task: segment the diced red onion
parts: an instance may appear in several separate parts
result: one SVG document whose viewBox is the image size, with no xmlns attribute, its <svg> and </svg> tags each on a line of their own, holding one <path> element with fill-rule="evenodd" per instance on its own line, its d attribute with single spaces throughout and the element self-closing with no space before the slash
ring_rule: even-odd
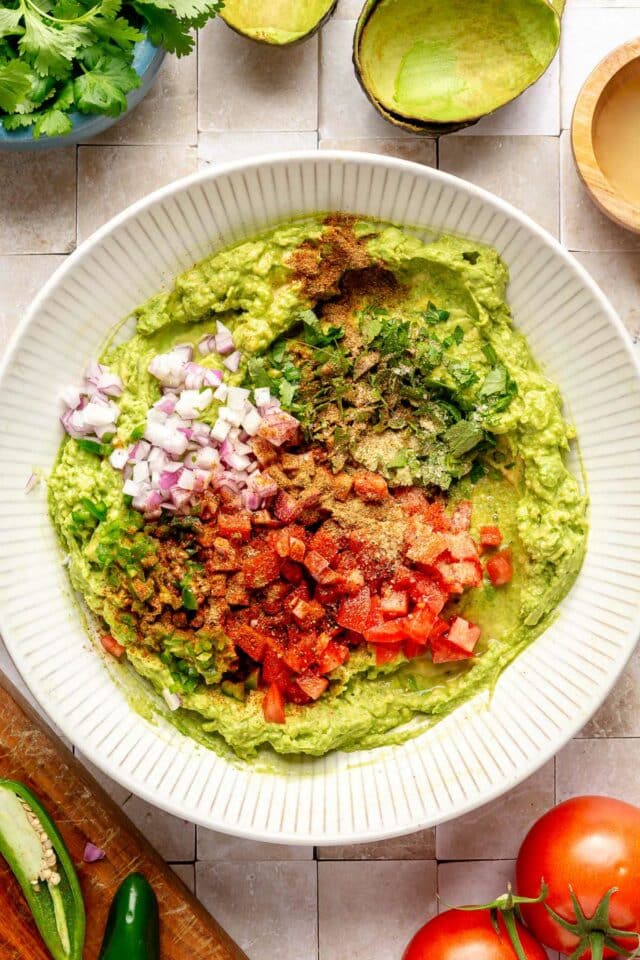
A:
<svg viewBox="0 0 640 960">
<path fill-rule="evenodd" d="M 226 404 L 230 410 L 243 411 L 250 394 L 250 390 L 235 386 L 230 386 L 228 389 L 227 399 Z"/>
<path fill-rule="evenodd" d="M 234 451 L 227 458 L 228 464 L 235 470 L 241 471 L 245 470 L 251 461 L 249 457 L 238 453 Z"/>
<path fill-rule="evenodd" d="M 122 470 L 126 464 L 129 458 L 129 452 L 124 448 L 117 448 L 110 454 L 109 461 L 114 469 L 118 470 Z"/>
<path fill-rule="evenodd" d="M 87 842 L 84 849 L 83 856 L 83 861 L 86 863 L 92 863 L 104 860 L 106 855 L 102 849 L 90 842 Z"/>
<path fill-rule="evenodd" d="M 215 335 L 207 335 L 200 340 L 198 344 L 198 348 L 201 354 L 207 355 L 215 351 Z"/>
<path fill-rule="evenodd" d="M 176 508 L 180 509 L 185 507 L 191 501 L 191 492 L 183 489 L 176 485 L 174 485 L 170 491 L 171 498 Z"/>
<path fill-rule="evenodd" d="M 224 356 L 233 352 L 235 348 L 232 332 L 223 324 L 219 321 L 217 321 L 217 330 L 215 338 L 215 348 L 217 353 Z"/>
<path fill-rule="evenodd" d="M 241 354 L 239 351 L 235 351 L 226 357 L 223 362 L 225 367 L 232 372 L 237 372 L 239 368 L 241 359 Z"/>
<path fill-rule="evenodd" d="M 60 392 L 60 398 L 68 408 L 75 409 L 80 404 L 81 396 L 81 389 L 73 385 L 67 385 Z"/>
<path fill-rule="evenodd" d="M 133 473 L 132 477 L 134 482 L 142 482 L 150 480 L 150 474 L 149 465 L 147 461 L 142 460 L 135 463 L 133 467 Z"/>
<path fill-rule="evenodd" d="M 254 388 L 254 397 L 255 403 L 257 407 L 261 407 L 265 406 L 270 403 L 271 398 L 270 389 L 267 387 L 260 388 Z"/>
<path fill-rule="evenodd" d="M 174 393 L 167 393 L 153 405 L 153 409 L 158 410 L 167 415 L 170 415 L 174 413 L 176 403 L 178 398 Z"/>
<path fill-rule="evenodd" d="M 201 392 L 195 389 L 187 390 L 182 391 L 176 405 L 175 411 L 180 416 L 187 419 L 195 419 L 199 413 L 206 409 L 211 403 L 213 396 L 211 388 L 206 388 Z"/>
<path fill-rule="evenodd" d="M 220 442 L 223 442 L 227 436 L 231 428 L 231 424 L 230 424 L 219 417 L 211 430 L 211 438 Z"/>
<path fill-rule="evenodd" d="M 248 487 L 241 491 L 241 500 L 244 507 L 249 510 L 255 511 L 261 508 L 262 504 L 261 497 L 256 492 L 249 489 Z"/>
<path fill-rule="evenodd" d="M 112 400 L 107 403 L 102 403 L 93 398 L 81 412 L 85 424 L 94 427 L 99 427 L 112 424 L 118 419 L 119 413 L 119 408 Z"/>
<path fill-rule="evenodd" d="M 129 450 L 128 458 L 131 462 L 135 462 L 147 459 L 151 452 L 152 446 L 147 440 L 142 439 L 136 442 Z"/>
<path fill-rule="evenodd" d="M 221 382 L 217 389 L 214 391 L 213 398 L 223 403 L 227 400 L 228 389 L 227 385 Z"/>
<path fill-rule="evenodd" d="M 253 407 L 245 412 L 242 421 L 242 425 L 244 429 L 249 436 L 255 436 L 259 431 L 262 420 L 260 413 Z"/>
<path fill-rule="evenodd" d="M 182 703 L 181 699 L 179 695 L 170 691 L 166 687 L 162 691 L 162 695 L 167 705 L 172 712 L 176 711 L 181 707 Z"/>
<path fill-rule="evenodd" d="M 39 479 L 36 474 L 32 472 L 29 477 L 25 485 L 25 493 L 30 493 L 35 487 L 38 483 Z"/>
<path fill-rule="evenodd" d="M 125 481 L 123 488 L 123 493 L 126 495 L 134 497 L 134 498 L 140 496 L 142 489 L 142 483 L 129 479 Z"/>
</svg>

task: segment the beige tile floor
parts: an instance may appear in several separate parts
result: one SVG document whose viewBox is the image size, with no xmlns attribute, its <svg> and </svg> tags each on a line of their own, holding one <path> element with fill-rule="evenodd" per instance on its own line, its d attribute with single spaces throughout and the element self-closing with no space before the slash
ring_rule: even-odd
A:
<svg viewBox="0 0 640 960">
<path fill-rule="evenodd" d="M 269 151 L 342 148 L 384 153 L 435 166 L 474 181 L 515 203 L 563 241 L 608 294 L 636 341 L 640 338 L 640 239 L 613 226 L 591 205 L 574 173 L 567 130 L 576 93 L 594 63 L 613 46 L 640 33 L 640 0 L 568 0 L 562 52 L 547 75 L 517 102 L 471 129 L 437 143 L 408 136 L 383 122 L 365 100 L 348 64 L 350 43 L 361 0 L 340 0 L 337 15 L 318 38 L 291 51 L 274 51 L 244 43 L 218 22 L 201 32 L 198 52 L 182 62 L 167 60 L 155 89 L 137 111 L 89 145 L 31 156 L 0 154 L 0 349 L 4 346 L 32 297 L 73 248 L 113 214 L 146 193 L 201 166 Z M 254 960 L 396 960 L 413 930 L 437 910 L 436 891 L 444 904 L 486 900 L 502 889 L 512 873 L 520 839 L 530 823 L 555 801 L 586 791 L 605 791 L 640 803 L 638 779 L 627 775 L 640 762 L 640 656 L 635 656 L 614 692 L 581 734 L 527 782 L 489 807 L 438 828 L 380 844 L 314 849 L 273 846 L 220 836 L 158 811 L 99 775 L 132 818 Z M 5 651 L 0 647 L 0 667 L 17 677 Z"/>
</svg>

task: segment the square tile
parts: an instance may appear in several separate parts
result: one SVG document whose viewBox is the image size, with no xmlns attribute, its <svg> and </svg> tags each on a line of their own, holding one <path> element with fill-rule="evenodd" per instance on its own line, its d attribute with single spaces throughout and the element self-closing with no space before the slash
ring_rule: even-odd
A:
<svg viewBox="0 0 640 960">
<path fill-rule="evenodd" d="M 577 258 L 588 271 L 614 306 L 635 342 L 640 341 L 640 252 L 585 252 L 577 254 Z M 636 717 L 633 735 L 640 735 L 640 658 L 637 653 L 630 662 L 616 688 L 609 697 L 602 710 L 607 711 L 612 719 L 615 709 L 626 715 L 627 720 L 620 720 L 625 728 L 632 719 L 632 715 Z M 605 735 L 624 735 L 611 727 L 611 732 Z"/>
<path fill-rule="evenodd" d="M 314 855 L 314 847 L 265 843 L 231 836 L 206 829 L 202 827 L 197 827 L 197 859 L 205 861 L 231 861 L 254 862 L 277 860 L 284 861 L 312 860 Z"/>
<path fill-rule="evenodd" d="M 193 861 L 195 857 L 195 825 L 187 821 L 166 813 L 133 794 L 123 805 L 123 810 L 162 856 L 169 861 Z"/>
<path fill-rule="evenodd" d="M 452 821 L 439 825 L 436 829 L 436 851 L 438 860 L 466 860 L 511 859 L 516 857 L 523 838 L 530 827 L 554 802 L 554 764 L 551 760 L 529 778 L 507 794 L 489 804 Z"/>
<path fill-rule="evenodd" d="M 506 892 L 508 883 L 513 883 L 515 872 L 515 859 L 501 860 L 458 861 L 438 863 L 438 880 L 439 912 L 443 912 L 450 907 L 482 904 L 494 901 L 497 897 Z"/>
<path fill-rule="evenodd" d="M 170 864 L 172 869 L 187 887 L 191 893 L 195 893 L 195 864 L 191 863 L 186 864 Z"/>
<path fill-rule="evenodd" d="M 552 137 L 522 136 L 498 137 L 460 136 L 441 139 L 439 147 L 439 168 L 468 180 L 498 195 L 523 210 L 555 236 L 559 235 L 559 139 Z"/>
<path fill-rule="evenodd" d="M 72 147 L 61 150 L 21 153 L 0 150 L 0 254 L 67 253 L 74 249 L 76 241 L 76 149 Z"/>
<path fill-rule="evenodd" d="M 64 262 L 65 257 L 60 255 L 8 255 L 0 257 L 0 351 L 5 347 L 10 336 L 33 299 L 57 267 Z"/>
<path fill-rule="evenodd" d="M 597 3 L 579 3 L 574 1 L 568 5 L 564 15 L 561 47 L 562 129 L 570 128 L 575 104 L 581 88 L 591 72 L 603 58 L 617 46 L 636 37 L 639 31 L 639 10 L 633 0 L 622 3 L 601 2 Z"/>
<path fill-rule="evenodd" d="M 174 180 L 194 172 L 198 168 L 195 147 L 168 145 L 160 149 L 150 146 L 84 146 L 79 148 L 78 189 L 78 240 L 84 240 L 105 222 L 141 197 Z"/>
<path fill-rule="evenodd" d="M 350 139 L 344 140 L 326 139 L 320 140 L 320 149 L 331 150 L 347 150 L 379 154 L 417 162 L 428 166 L 437 167 L 437 143 L 433 138 L 415 138 L 411 139 L 383 138 L 371 139 Z"/>
<path fill-rule="evenodd" d="M 468 136 L 487 135 L 540 135 L 557 136 L 560 131 L 560 56 L 556 55 L 546 72 L 516 99 L 482 119 L 476 124 L 461 132 Z"/>
<path fill-rule="evenodd" d="M 398 960 L 405 946 L 419 927 L 436 913 L 436 861 L 387 861 L 371 863 L 359 862 L 327 862 L 319 864 L 319 960 Z"/>
<path fill-rule="evenodd" d="M 197 144 L 197 53 L 195 51 L 185 58 L 167 55 L 156 80 L 148 94 L 133 112 L 101 134 L 90 141 L 95 144 L 167 144 L 180 143 L 192 145 Z"/>
<path fill-rule="evenodd" d="M 199 134 L 198 157 L 200 166 L 217 162 L 228 162 L 271 153 L 286 152 L 296 150 L 313 150 L 317 148 L 317 132 L 242 132 L 226 131 L 228 132 L 207 132 Z"/>
<path fill-rule="evenodd" d="M 352 59 L 352 50 L 355 21 L 349 20 L 333 19 L 324 27 L 321 36 L 319 124 L 321 139 L 374 138 L 407 138 L 414 135 L 396 127 L 379 115 L 362 90 L 355 75 Z"/>
<path fill-rule="evenodd" d="M 242 130 L 314 131 L 317 127 L 318 71 L 317 36 L 298 46 L 279 48 L 251 42 L 230 30 L 221 20 L 215 20 L 199 33 L 199 129 L 207 131 Z"/>
<path fill-rule="evenodd" d="M 364 860 L 430 860 L 435 858 L 435 829 L 431 828 L 408 835 L 374 843 L 325 847 L 319 847 L 317 851 L 318 859 L 323 860 L 349 860 L 353 861 Z"/>
<path fill-rule="evenodd" d="M 640 250 L 640 234 L 634 234 L 613 223 L 608 217 L 597 208 L 584 187 L 577 171 L 572 152 L 570 131 L 563 131 L 561 139 L 560 181 L 561 211 L 561 240 L 572 251 L 605 251 Z"/>
<path fill-rule="evenodd" d="M 615 739 L 573 740 L 557 755 L 556 801 L 559 803 L 571 797 L 587 794 L 612 796 L 636 805 L 640 804 L 640 780 L 629 772 L 637 770 L 640 763 L 640 739 Z"/>
<path fill-rule="evenodd" d="M 252 960 L 314 960 L 317 956 L 318 931 L 317 918 L 317 869 L 315 863 L 272 862 L 266 863 L 208 863 L 200 862 L 196 864 L 196 895 Z"/>
</svg>

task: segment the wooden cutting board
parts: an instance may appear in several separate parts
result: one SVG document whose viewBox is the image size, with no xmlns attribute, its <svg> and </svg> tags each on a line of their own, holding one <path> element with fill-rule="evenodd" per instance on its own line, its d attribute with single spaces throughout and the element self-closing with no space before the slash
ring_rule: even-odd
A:
<svg viewBox="0 0 640 960">
<path fill-rule="evenodd" d="M 46 727 L 23 697 L 8 680 L 0 675 L 0 778 L 18 779 L 35 792 L 58 825 L 77 867 L 87 912 L 87 933 L 84 960 L 96 960 L 101 945 L 108 909 L 121 880 L 133 871 L 141 871 L 152 884 L 159 901 L 161 922 L 161 960 L 249 960 L 199 903 L 101 787 L 68 750 Z M 40 939 L 19 887 L 4 862 L 0 857 L 0 960 L 50 960 L 50 956 Z M 83 850 L 88 839 L 106 851 L 106 860 L 93 864 L 82 864 Z"/>
</svg>

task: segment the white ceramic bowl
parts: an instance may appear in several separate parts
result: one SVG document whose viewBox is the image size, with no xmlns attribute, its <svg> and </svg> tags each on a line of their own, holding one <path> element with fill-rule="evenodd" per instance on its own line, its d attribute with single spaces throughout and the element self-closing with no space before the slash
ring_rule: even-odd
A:
<svg viewBox="0 0 640 960">
<path fill-rule="evenodd" d="M 5 363 L 0 386 L 0 603 L 3 637 L 17 665 L 39 703 L 86 757 L 129 789 L 166 810 L 212 828 L 257 839 L 294 843 L 347 843 L 406 833 L 451 818 L 495 798 L 538 768 L 575 734 L 605 697 L 633 651 L 640 624 L 640 378 L 629 338 L 608 302 L 582 268 L 549 235 L 508 204 L 463 181 L 425 167 L 377 156 L 329 152 L 273 156 L 207 170 L 164 188 L 124 211 L 79 248 L 47 283 L 20 326 Z M 227 762 L 180 734 L 160 716 L 145 719 L 135 710 L 87 634 L 79 608 L 72 601 L 41 488 L 25 496 L 24 485 L 33 465 L 51 466 L 61 437 L 54 398 L 61 386 L 77 379 L 113 324 L 199 258 L 282 219 L 307 212 L 340 210 L 462 234 L 496 246 L 511 269 L 510 301 L 517 322 L 552 379 L 558 383 L 578 429 L 592 504 L 589 549 L 579 580 L 560 609 L 557 621 L 502 674 L 492 699 L 471 701 L 420 737 L 399 747 L 285 763 L 277 774 Z"/>
</svg>

